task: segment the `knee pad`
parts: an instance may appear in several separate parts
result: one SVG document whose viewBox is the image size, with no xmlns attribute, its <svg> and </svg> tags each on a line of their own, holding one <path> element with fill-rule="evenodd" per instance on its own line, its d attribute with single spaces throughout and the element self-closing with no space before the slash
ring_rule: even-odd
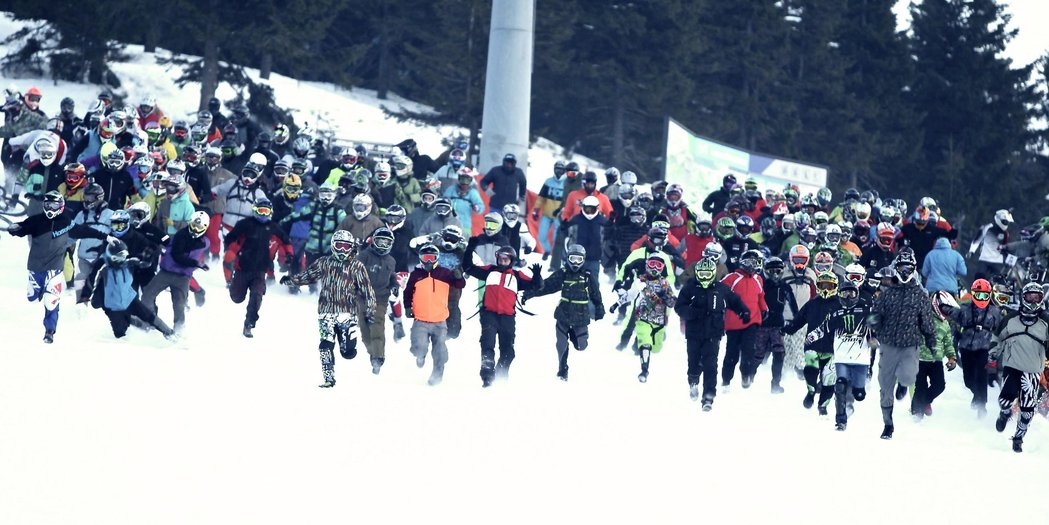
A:
<svg viewBox="0 0 1049 525">
<path fill-rule="evenodd" d="M 853 388 L 852 390 L 853 396 L 856 401 L 863 401 L 866 396 L 866 392 L 864 388 Z"/>
</svg>

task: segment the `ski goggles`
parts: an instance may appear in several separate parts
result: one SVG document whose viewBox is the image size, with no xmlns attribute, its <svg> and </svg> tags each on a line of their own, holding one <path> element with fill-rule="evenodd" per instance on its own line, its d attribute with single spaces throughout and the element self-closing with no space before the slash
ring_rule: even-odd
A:
<svg viewBox="0 0 1049 525">
<path fill-rule="evenodd" d="M 856 273 L 846 274 L 846 279 L 858 285 L 862 284 L 867 277 L 863 274 Z"/>
<path fill-rule="evenodd" d="M 1025 302 L 1036 304 L 1042 303 L 1044 298 L 1044 293 L 1040 291 L 1030 291 L 1023 294 L 1023 298 Z"/>
<path fill-rule="evenodd" d="M 373 239 L 372 243 L 377 249 L 382 250 L 388 251 L 392 248 L 393 244 L 393 240 L 385 237 Z"/>
<path fill-rule="evenodd" d="M 651 270 L 658 271 L 662 271 L 665 267 L 665 263 L 661 260 L 654 259 L 646 261 L 646 267 Z"/>
<path fill-rule="evenodd" d="M 421 261 L 426 264 L 432 264 L 437 262 L 438 256 L 435 254 L 424 254 L 419 257 Z"/>
<path fill-rule="evenodd" d="M 290 172 L 290 168 L 283 165 L 273 167 L 273 172 L 275 176 L 280 177 L 286 177 Z"/>
<path fill-rule="evenodd" d="M 257 216 L 266 217 L 271 217 L 273 213 L 272 207 L 266 206 L 254 206 L 253 211 Z"/>
<path fill-rule="evenodd" d="M 42 203 L 42 208 L 47 211 L 55 212 L 59 212 L 63 211 L 64 207 L 64 202 L 58 201 L 46 201 Z"/>
<path fill-rule="evenodd" d="M 973 292 L 972 295 L 975 300 L 982 301 L 988 301 L 991 296 L 991 292 Z"/>
<path fill-rule="evenodd" d="M 839 291 L 839 296 L 843 298 L 848 299 L 854 298 L 858 296 L 858 290 L 851 288 L 846 288 L 846 289 Z M 828 288 L 823 288 L 826 289 Z"/>
<path fill-rule="evenodd" d="M 340 157 L 340 161 L 344 164 L 349 165 L 355 165 L 358 161 L 358 156 L 355 154 L 344 154 Z"/>
<path fill-rule="evenodd" d="M 127 230 L 129 226 L 129 222 L 125 221 L 115 221 L 111 223 L 111 228 L 114 233 L 119 233 L 123 232 Z"/>
<path fill-rule="evenodd" d="M 695 228 L 696 233 L 701 236 L 707 236 L 711 234 L 712 230 L 712 225 L 704 223 L 702 224 L 697 224 Z"/>
<path fill-rule="evenodd" d="M 585 256 L 577 254 L 567 256 L 567 260 L 570 264 L 575 266 L 582 265 L 585 261 Z"/>
<path fill-rule="evenodd" d="M 42 97 L 39 95 L 29 95 L 26 97 L 27 101 L 36 103 L 40 102 Z"/>
<path fill-rule="evenodd" d="M 341 240 L 339 241 L 334 241 L 333 246 L 334 250 L 340 252 L 348 252 L 352 250 L 354 246 L 354 243 L 350 241 Z"/>
</svg>

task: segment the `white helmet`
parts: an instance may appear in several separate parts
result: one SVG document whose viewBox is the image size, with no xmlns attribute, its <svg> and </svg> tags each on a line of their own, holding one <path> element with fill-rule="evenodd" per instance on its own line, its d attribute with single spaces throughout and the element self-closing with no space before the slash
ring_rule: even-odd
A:
<svg viewBox="0 0 1049 525">
<path fill-rule="evenodd" d="M 716 262 L 720 262 L 724 252 L 723 248 L 720 243 L 714 241 L 710 241 L 704 248 L 702 255 L 703 258 L 710 258 L 716 261 Z"/>
<path fill-rule="evenodd" d="M 56 160 L 57 152 L 57 147 L 53 141 L 48 138 L 39 138 L 34 144 L 34 149 L 40 161 L 45 167 L 49 167 Z"/>
<path fill-rule="evenodd" d="M 994 222 L 999 228 L 1003 230 L 1007 230 L 1009 226 L 1013 221 L 1013 218 L 1009 210 L 1001 209 L 996 211 L 994 217 Z"/>
<path fill-rule="evenodd" d="M 371 214 L 373 206 L 373 200 L 368 194 L 361 194 L 354 197 L 352 204 L 352 211 L 355 218 L 359 220 L 363 220 L 366 217 Z"/>
<path fill-rule="evenodd" d="M 854 210 L 857 219 L 862 220 L 869 220 L 872 210 L 871 205 L 865 202 L 861 202 L 856 204 Z"/>
<path fill-rule="evenodd" d="M 504 222 L 503 216 L 495 212 L 490 212 L 484 216 L 484 224 L 483 228 L 485 233 L 490 236 L 493 236 L 501 232 Z"/>
<path fill-rule="evenodd" d="M 196 211 L 192 215 L 188 225 L 191 234 L 194 238 L 198 238 L 204 235 L 210 224 L 210 217 L 206 212 L 200 211 Z"/>
<path fill-rule="evenodd" d="M 134 226 L 139 227 L 150 219 L 152 215 L 152 209 L 149 203 L 145 201 L 140 201 L 129 206 L 128 212 L 131 217 Z"/>
<path fill-rule="evenodd" d="M 827 243 L 837 246 L 841 243 L 842 239 L 842 229 L 836 224 L 827 224 L 824 234 L 824 238 L 826 239 Z"/>
<path fill-rule="evenodd" d="M 583 199 L 581 205 L 583 215 L 588 219 L 593 219 L 598 215 L 599 211 L 600 201 L 593 195 L 589 195 Z"/>
</svg>

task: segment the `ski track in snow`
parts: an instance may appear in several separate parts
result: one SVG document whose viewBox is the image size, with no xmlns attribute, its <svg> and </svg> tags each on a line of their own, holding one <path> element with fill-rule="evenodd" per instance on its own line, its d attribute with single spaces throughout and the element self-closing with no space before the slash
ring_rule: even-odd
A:
<svg viewBox="0 0 1049 525">
<path fill-rule="evenodd" d="M 395 344 L 388 325 L 387 363 L 379 376 L 371 375 L 366 353 L 349 362 L 337 357 L 335 389 L 322 389 L 315 320 L 316 296 L 292 296 L 277 285 L 268 291 L 252 341 L 239 335 L 245 307 L 229 301 L 218 266 L 202 276 L 208 304 L 188 311 L 186 331 L 176 344 L 132 327 L 125 341 L 114 341 L 104 314 L 64 297 L 55 344 L 42 344 L 42 305 L 23 300 L 25 241 L 4 236 L 0 283 L 6 339 L 0 363 L 0 523 L 299 523 L 360 518 L 386 523 L 417 519 L 476 523 L 499 519 L 508 521 L 673 522 L 716 520 L 828 523 L 848 515 L 856 523 L 977 523 L 993 518 L 1031 518 L 1041 514 L 1026 498 L 1044 497 L 1049 456 L 1049 421 L 1036 416 L 1021 455 L 1009 451 L 1008 435 L 994 432 L 992 416 L 979 422 L 971 412 L 959 369 L 947 375 L 949 384 L 932 417 L 917 425 L 898 404 L 896 439 L 882 442 L 875 385 L 842 434 L 833 430 L 833 420 L 800 407 L 805 385 L 788 372 L 783 396 L 769 394 L 769 368 L 763 367 L 749 391 L 736 384 L 716 398 L 713 412 L 703 414 L 686 393 L 684 342 L 675 318 L 664 350 L 653 357 L 649 383 L 637 383 L 638 359 L 614 350 L 617 335 L 608 319 L 592 327 L 591 348 L 570 355 L 570 382 L 557 381 L 551 315 L 556 295 L 528 302 L 537 317 L 519 316 L 517 355 L 508 380 L 483 391 L 479 379 L 479 321 L 466 321 L 461 338 L 452 341 L 443 385 L 426 386 L 430 365 L 417 370 L 405 340 Z M 158 298 L 162 317 L 171 320 L 169 295 Z M 978 501 L 955 498 L 985 486 Z M 465 316 L 473 312 L 470 293 L 463 302 Z"/>
</svg>

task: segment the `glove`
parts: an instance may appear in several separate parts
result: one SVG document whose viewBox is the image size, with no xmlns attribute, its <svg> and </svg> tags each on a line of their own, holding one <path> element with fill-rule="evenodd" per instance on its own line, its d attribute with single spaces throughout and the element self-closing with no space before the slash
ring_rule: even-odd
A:
<svg viewBox="0 0 1049 525">
<path fill-rule="evenodd" d="M 367 312 L 365 316 L 365 321 L 368 325 L 372 325 L 377 321 L 373 312 Z"/>
<path fill-rule="evenodd" d="M 414 319 L 414 314 L 412 308 L 406 306 L 404 312 L 405 317 L 406 317 L 410 319 Z"/>
<path fill-rule="evenodd" d="M 956 358 L 952 357 L 949 357 L 946 366 L 947 371 L 952 371 L 957 367 L 957 363 Z"/>
<path fill-rule="evenodd" d="M 198 266 L 198 268 L 206 272 L 207 271 L 210 269 L 209 265 L 206 263 L 200 263 Z"/>
<path fill-rule="evenodd" d="M 603 318 L 605 314 L 604 313 L 603 308 L 599 308 L 594 310 L 594 319 L 595 321 L 599 321 Z"/>
<path fill-rule="evenodd" d="M 533 277 L 538 277 L 541 275 L 542 267 L 540 264 L 536 263 L 534 264 L 533 264 L 529 267 L 532 272 Z"/>
<path fill-rule="evenodd" d="M 539 209 L 534 209 L 531 215 L 533 220 L 539 220 L 539 214 L 540 216 Z"/>
<path fill-rule="evenodd" d="M 293 284 L 290 276 L 288 275 L 287 275 L 280 277 L 279 284 L 284 285 L 291 285 Z"/>
<path fill-rule="evenodd" d="M 529 254 L 530 254 L 534 251 L 533 250 L 530 246 L 525 245 L 527 246 L 524 246 L 523 250 L 526 255 Z"/>
<path fill-rule="evenodd" d="M 748 311 L 744 311 L 743 313 L 739 315 L 740 319 L 745 323 L 749 323 L 751 318 L 750 312 Z"/>
<path fill-rule="evenodd" d="M 621 303 L 617 302 L 612 305 L 609 310 L 609 313 L 615 313 L 618 308 L 619 308 Z"/>
</svg>

